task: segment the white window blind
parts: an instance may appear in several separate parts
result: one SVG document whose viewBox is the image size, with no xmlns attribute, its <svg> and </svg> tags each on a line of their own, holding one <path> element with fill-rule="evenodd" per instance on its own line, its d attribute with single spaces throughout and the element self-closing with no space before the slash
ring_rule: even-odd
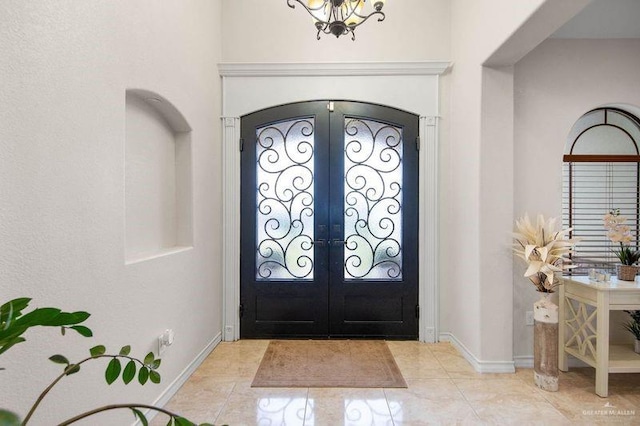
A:
<svg viewBox="0 0 640 426">
<path fill-rule="evenodd" d="M 630 161 L 595 161 L 598 156 L 593 156 L 585 162 L 565 162 L 563 168 L 563 226 L 575 228 L 571 236 L 581 238 L 574 251 L 572 259 L 577 267 L 569 272 L 573 275 L 586 275 L 590 268 L 614 269 L 614 265 L 619 262 L 611 249 L 620 248 L 608 239 L 603 223 L 603 216 L 612 209 L 619 209 L 621 215 L 625 216 L 634 236 L 633 246 L 638 241 L 640 220 L 640 207 L 638 203 L 639 170 L 640 162 Z M 600 156 L 601 160 L 607 156 Z"/>
</svg>

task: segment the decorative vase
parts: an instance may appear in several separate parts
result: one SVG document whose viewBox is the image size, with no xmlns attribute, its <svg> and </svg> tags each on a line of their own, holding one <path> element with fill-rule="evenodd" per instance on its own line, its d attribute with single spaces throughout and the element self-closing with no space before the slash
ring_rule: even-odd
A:
<svg viewBox="0 0 640 426">
<path fill-rule="evenodd" d="M 540 388 L 547 391 L 558 391 L 558 379 L 559 375 L 558 362 L 558 306 L 550 300 L 551 293 L 541 292 L 541 299 L 534 303 L 534 383 Z"/>
<path fill-rule="evenodd" d="M 635 342 L 634 347 L 634 351 L 639 354 L 640 354 L 640 339 L 636 339 Z"/>
<path fill-rule="evenodd" d="M 618 264 L 616 266 L 617 276 L 619 280 L 626 281 L 635 281 L 635 277 L 638 271 L 638 267 L 634 265 L 628 265 Z"/>
</svg>

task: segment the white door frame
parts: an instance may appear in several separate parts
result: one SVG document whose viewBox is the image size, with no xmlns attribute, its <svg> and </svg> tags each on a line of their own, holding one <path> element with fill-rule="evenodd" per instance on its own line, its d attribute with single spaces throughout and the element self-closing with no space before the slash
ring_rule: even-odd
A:
<svg viewBox="0 0 640 426">
<path fill-rule="evenodd" d="M 287 103 L 312 100 L 349 100 L 376 103 L 405 110 L 420 116 L 420 133 L 421 147 L 419 157 L 420 188 L 419 193 L 419 303 L 420 307 L 419 340 L 425 342 L 435 342 L 438 335 L 438 131 L 439 105 L 439 76 L 451 65 L 447 62 L 420 62 L 341 63 L 253 64 L 222 63 L 218 65 L 222 81 L 222 94 L 223 194 L 224 198 L 223 231 L 223 340 L 232 341 L 239 339 L 240 263 L 240 116 L 262 109 Z"/>
</svg>

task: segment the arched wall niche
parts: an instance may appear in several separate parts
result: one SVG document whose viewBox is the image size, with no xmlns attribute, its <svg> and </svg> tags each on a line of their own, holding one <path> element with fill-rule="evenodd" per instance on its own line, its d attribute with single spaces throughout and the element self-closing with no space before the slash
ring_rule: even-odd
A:
<svg viewBox="0 0 640 426">
<path fill-rule="evenodd" d="M 179 109 L 164 97 L 152 91 L 144 89 L 127 89 L 125 99 L 125 253 L 125 264 L 132 264 L 189 249 L 193 246 L 192 217 L 192 188 L 191 127 Z"/>
</svg>

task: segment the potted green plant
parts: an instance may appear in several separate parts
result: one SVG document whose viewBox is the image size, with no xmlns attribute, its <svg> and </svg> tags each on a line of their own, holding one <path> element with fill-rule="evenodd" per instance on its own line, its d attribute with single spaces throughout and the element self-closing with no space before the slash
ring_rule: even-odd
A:
<svg viewBox="0 0 640 426">
<path fill-rule="evenodd" d="M 627 218 L 620 214 L 620 209 L 611 209 L 603 218 L 605 229 L 608 231 L 607 236 L 611 241 L 620 245 L 620 250 L 612 250 L 621 263 L 616 266 L 617 275 L 619 280 L 628 281 L 634 281 L 639 268 L 635 265 L 640 259 L 640 250 L 632 249 L 629 245 L 632 239 L 631 228 L 624 224 Z"/>
<path fill-rule="evenodd" d="M 631 316 L 631 320 L 623 325 L 625 329 L 626 329 L 633 334 L 635 338 L 634 347 L 634 351 L 640 355 L 640 310 L 633 310 L 635 311 L 628 310 L 624 311 Z"/>
</svg>

